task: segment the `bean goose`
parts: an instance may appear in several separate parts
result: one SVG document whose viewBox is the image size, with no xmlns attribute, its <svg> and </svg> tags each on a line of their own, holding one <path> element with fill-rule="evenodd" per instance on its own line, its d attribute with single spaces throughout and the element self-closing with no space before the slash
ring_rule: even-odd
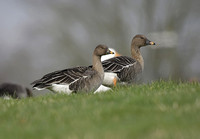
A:
<svg viewBox="0 0 200 139">
<path fill-rule="evenodd" d="M 103 61 L 102 64 L 104 68 L 105 75 L 103 83 L 105 85 L 113 85 L 115 86 L 117 82 L 118 81 L 122 83 L 131 83 L 136 81 L 143 70 L 144 68 L 144 63 L 143 58 L 140 51 L 140 48 L 147 45 L 155 45 L 155 43 L 151 41 L 150 41 L 143 35 L 135 35 L 137 36 L 133 37 L 131 45 L 131 53 L 132 57 L 122 56 L 116 57 Z"/>
<path fill-rule="evenodd" d="M 93 53 L 93 64 L 92 68 L 86 67 L 76 67 L 58 71 L 53 72 L 48 74 L 44 76 L 40 79 L 33 82 L 33 88 L 38 89 L 36 90 L 48 89 L 54 92 L 70 94 L 73 92 L 87 92 L 94 91 L 102 84 L 104 76 L 104 71 L 102 66 L 101 59 L 100 61 L 102 55 L 111 54 L 113 54 L 113 52 L 109 50 L 107 46 L 103 45 L 98 45 L 95 49 Z"/>
<path fill-rule="evenodd" d="M 101 57 L 101 61 L 105 61 L 106 60 L 114 57 L 121 56 L 115 49 L 111 48 L 108 48 L 113 52 L 115 53 L 113 54 L 104 55 Z M 104 92 L 109 90 L 113 90 L 112 89 L 103 85 L 101 85 L 94 93 Z"/>
<path fill-rule="evenodd" d="M 18 98 L 22 98 L 31 97 L 32 95 L 32 94 L 31 90 L 27 88 L 20 85 L 15 84 L 11 83 L 3 83 L 1 84 L 0 85 L 0 96 L 5 98 L 7 97 Z"/>
</svg>

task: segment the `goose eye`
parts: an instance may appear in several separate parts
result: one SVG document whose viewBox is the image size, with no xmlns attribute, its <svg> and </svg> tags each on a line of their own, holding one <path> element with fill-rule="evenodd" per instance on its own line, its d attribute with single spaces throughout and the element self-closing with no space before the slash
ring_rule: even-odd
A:
<svg viewBox="0 0 200 139">
<path fill-rule="evenodd" d="M 139 38 L 143 39 L 145 38 L 141 37 Z"/>
</svg>

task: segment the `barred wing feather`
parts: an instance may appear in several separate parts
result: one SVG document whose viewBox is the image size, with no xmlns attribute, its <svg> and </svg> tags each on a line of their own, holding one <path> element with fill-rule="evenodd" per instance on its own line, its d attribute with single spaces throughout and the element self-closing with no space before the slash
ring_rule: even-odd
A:
<svg viewBox="0 0 200 139">
<path fill-rule="evenodd" d="M 34 86 L 33 87 L 43 88 L 51 86 L 53 84 L 70 84 L 76 81 L 84 76 L 84 78 L 88 75 L 84 75 L 85 72 L 89 69 L 91 68 L 87 67 L 74 67 L 76 68 L 71 68 L 63 70 L 57 71 L 47 74 L 40 79 L 33 82 Z"/>
<path fill-rule="evenodd" d="M 107 72 L 112 72 L 116 73 L 121 72 L 124 68 L 128 68 L 128 67 L 132 66 L 138 62 L 134 59 L 126 56 L 118 56 L 120 57 L 116 57 L 103 61 L 102 64 L 104 68 L 104 71 Z"/>
</svg>

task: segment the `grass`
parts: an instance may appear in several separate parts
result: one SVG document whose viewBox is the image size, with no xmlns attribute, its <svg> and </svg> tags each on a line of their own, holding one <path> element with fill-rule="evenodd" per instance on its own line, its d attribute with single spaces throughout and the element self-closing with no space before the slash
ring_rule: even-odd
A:
<svg viewBox="0 0 200 139">
<path fill-rule="evenodd" d="M 30 138 L 44 138 L 48 139 L 55 138 L 87 138 L 85 139 L 94 138 L 145 138 L 151 139 L 180 138 L 186 138 L 191 139 L 200 137 L 200 83 L 179 83 L 171 81 L 166 82 L 160 81 L 145 85 L 139 85 L 124 87 L 117 87 L 112 91 L 100 94 L 80 94 L 66 95 L 62 94 L 41 96 L 33 98 L 18 100 L 13 99 L 9 100 L 0 99 L 1 110 L 0 115 L 0 138 Z"/>
</svg>

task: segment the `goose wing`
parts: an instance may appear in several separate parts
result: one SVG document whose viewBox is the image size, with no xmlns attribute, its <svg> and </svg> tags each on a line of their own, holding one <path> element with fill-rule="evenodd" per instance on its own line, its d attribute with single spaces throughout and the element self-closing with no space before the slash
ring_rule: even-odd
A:
<svg viewBox="0 0 200 139">
<path fill-rule="evenodd" d="M 73 67 L 75 68 L 71 68 L 63 70 L 56 71 L 51 73 L 47 74 L 40 79 L 35 81 L 32 83 L 30 84 L 33 84 L 33 89 L 34 87 L 41 88 L 45 88 L 51 86 L 53 84 L 70 84 L 75 82 L 81 78 L 86 78 L 88 74 L 85 75 L 85 72 L 89 69 L 91 68 L 89 67 Z"/>
<path fill-rule="evenodd" d="M 118 73 L 125 69 L 135 65 L 137 62 L 136 60 L 130 57 L 124 56 L 118 56 L 120 57 L 116 57 L 103 61 L 102 64 L 105 72 L 109 72 Z"/>
<path fill-rule="evenodd" d="M 92 68 L 88 67 L 87 70 L 86 69 L 84 73 L 80 73 L 83 75 L 81 77 L 76 80 L 75 80 L 72 82 L 71 83 L 69 86 L 70 91 L 71 90 L 78 91 L 83 90 L 81 91 L 85 90 L 83 91 L 88 91 L 95 86 L 95 84 L 91 86 L 90 85 L 89 81 L 92 77 L 93 79 L 93 76 L 97 74 L 97 71 L 93 70 Z"/>
</svg>

